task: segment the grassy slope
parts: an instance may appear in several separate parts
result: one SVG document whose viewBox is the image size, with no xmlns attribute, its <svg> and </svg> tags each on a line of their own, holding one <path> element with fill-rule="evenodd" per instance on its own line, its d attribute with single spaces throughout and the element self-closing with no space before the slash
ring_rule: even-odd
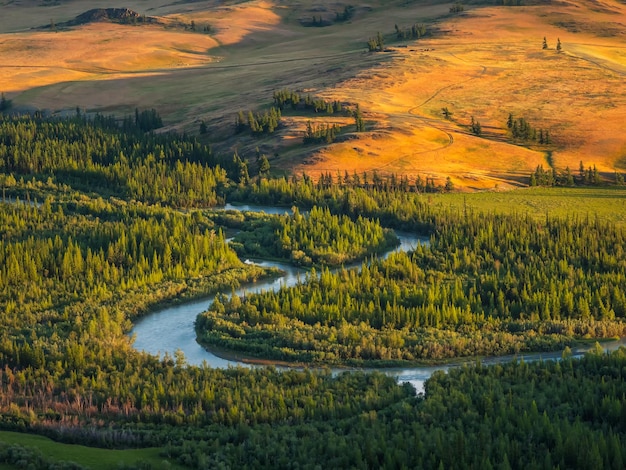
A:
<svg viewBox="0 0 626 470">
<path fill-rule="evenodd" d="M 575 6 L 559 4 L 548 8 L 561 14 L 574 16 L 589 28 L 573 32 L 556 27 L 558 15 L 545 13 L 548 7 L 499 7 L 477 8 L 450 18 L 440 25 L 447 35 L 421 41 L 407 49 L 399 48 L 392 63 L 381 66 L 335 88 L 330 95 L 363 95 L 364 109 L 373 110 L 387 118 L 380 127 L 376 141 L 343 144 L 341 155 L 346 163 L 351 157 L 361 169 L 372 168 L 417 172 L 430 176 L 451 175 L 460 186 L 479 188 L 493 187 L 497 181 L 513 183 L 538 164 L 548 165 L 544 151 L 553 150 L 555 166 L 576 170 L 580 160 L 610 174 L 618 167 L 623 169 L 626 143 L 619 128 L 626 119 L 626 104 L 623 93 L 626 59 L 615 46 L 624 44 L 626 38 L 621 33 L 607 36 L 603 29 L 605 23 L 618 21 L 625 16 L 624 5 L 608 1 L 614 9 L 610 13 L 587 10 L 587 1 Z M 525 117 L 535 126 L 550 130 L 555 144 L 549 147 L 535 146 L 533 151 L 500 142 L 504 136 L 508 113 Z M 486 138 L 482 140 L 468 134 L 465 127 L 474 115 L 482 124 Z M 441 109 L 445 106 L 454 114 L 452 124 L 441 119 Z M 335 161 L 327 151 L 318 166 L 331 166 Z M 560 54 L 554 49 L 557 37 L 561 38 L 564 50 Z M 542 37 L 546 35 L 551 49 L 541 50 Z"/>
<path fill-rule="evenodd" d="M 509 112 L 527 118 L 534 126 L 551 129 L 554 141 L 554 160 L 556 167 L 577 169 L 580 159 L 609 175 L 617 168 L 626 169 L 626 139 L 620 127 L 626 120 L 626 56 L 623 51 L 626 40 L 620 25 L 626 12 L 626 5 L 614 0 L 603 1 L 603 8 L 590 1 L 535 7 L 470 7 L 461 15 L 447 16 L 448 3 L 416 1 L 373 2 L 359 6 L 352 21 L 324 28 L 303 28 L 298 20 L 318 14 L 331 18 L 345 4 L 325 2 L 326 11 L 314 10 L 311 0 L 296 3 L 283 1 L 195 2 L 165 5 L 152 1 L 107 1 L 107 7 L 129 6 L 141 13 L 212 26 L 213 35 L 155 26 L 88 25 L 65 32 L 23 31 L 27 28 L 64 21 L 100 3 L 93 1 L 71 1 L 44 8 L 35 0 L 4 5 L 0 26 L 0 46 L 3 59 L 0 87 L 17 104 L 53 109 L 76 107 L 127 112 L 137 107 L 156 106 L 172 127 L 197 133 L 199 118 L 208 121 L 212 142 L 223 150 L 238 147 L 246 157 L 257 145 L 270 156 L 272 167 L 311 173 L 342 170 L 393 172 L 434 177 L 441 181 L 450 174 L 457 186 L 473 189 L 514 186 L 525 183 L 529 172 L 539 164 L 547 165 L 544 146 L 527 149 L 504 142 L 504 123 Z M 273 140 L 233 139 L 231 126 L 236 110 L 265 105 L 274 89 L 285 87 L 302 89 L 334 99 L 361 103 L 367 118 L 378 123 L 357 139 L 322 149 L 303 149 L 298 143 L 307 117 L 289 119 L 292 126 Z M 394 25 L 409 26 L 414 22 L 428 21 L 446 15 L 436 26 L 442 33 L 387 54 L 366 54 L 364 42 L 378 31 L 392 33 Z M 488 138 L 480 139 L 468 134 L 466 127 L 471 115 L 479 119 Z M 442 120 L 441 107 L 446 106 L 453 112 L 453 121 Z M 560 55 L 553 49 L 558 36 L 565 48 Z M 547 36 L 550 50 L 541 50 L 542 37 Z"/>
<path fill-rule="evenodd" d="M 557 217 L 577 217 L 582 218 L 589 217 L 612 222 L 619 226 L 626 227 L 626 189 L 622 188 L 528 188 L 507 192 L 479 192 L 463 194 L 458 193 L 425 195 L 424 198 L 431 204 L 462 211 L 465 209 L 487 212 L 527 214 L 540 221 L 545 219 L 546 214 Z"/>
<path fill-rule="evenodd" d="M 86 446 L 64 444 L 55 442 L 45 437 L 28 434 L 0 431 L 0 441 L 10 444 L 18 444 L 22 446 L 36 448 L 45 456 L 58 461 L 72 461 L 95 470 L 109 470 L 117 467 L 120 462 L 131 466 L 140 460 L 151 464 L 153 468 L 170 468 L 174 469 L 183 468 L 164 458 L 159 455 L 160 448 L 121 450 L 113 450 L 85 447 Z M 5 468 L 15 468 L 9 466 Z"/>
</svg>

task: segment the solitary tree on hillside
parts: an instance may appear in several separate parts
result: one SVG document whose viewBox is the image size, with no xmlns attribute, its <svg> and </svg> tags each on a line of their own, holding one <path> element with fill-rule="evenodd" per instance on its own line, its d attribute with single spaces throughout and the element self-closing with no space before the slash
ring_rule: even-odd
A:
<svg viewBox="0 0 626 470">
<path fill-rule="evenodd" d="M 376 37 L 378 49 L 379 51 L 383 51 L 384 49 L 384 38 L 381 32 L 378 32 L 377 35 L 377 39 Z"/>
<path fill-rule="evenodd" d="M 364 132 L 365 130 L 365 123 L 363 118 L 362 115 L 359 104 L 356 105 L 356 109 L 354 112 L 355 124 L 356 128 L 356 132 Z"/>
<path fill-rule="evenodd" d="M 259 176 L 264 177 L 268 176 L 270 169 L 270 164 L 266 156 L 264 155 L 263 154 L 259 161 Z"/>
<path fill-rule="evenodd" d="M 376 37 L 370 38 L 368 42 L 368 48 L 370 52 L 376 52 L 374 51 L 382 52 L 384 49 L 384 38 L 382 34 L 383 33 L 378 32 Z"/>
<path fill-rule="evenodd" d="M 557 52 L 561 52 L 562 48 L 561 42 L 559 38 L 558 37 L 557 42 L 556 48 Z"/>
<path fill-rule="evenodd" d="M 475 120 L 473 116 L 471 116 L 470 130 L 473 134 L 477 136 L 481 136 L 482 132 L 482 130 L 481 126 L 479 122 Z"/>
<path fill-rule="evenodd" d="M 548 49 L 548 46 L 546 37 L 544 35 L 542 47 L 544 49 Z"/>
</svg>

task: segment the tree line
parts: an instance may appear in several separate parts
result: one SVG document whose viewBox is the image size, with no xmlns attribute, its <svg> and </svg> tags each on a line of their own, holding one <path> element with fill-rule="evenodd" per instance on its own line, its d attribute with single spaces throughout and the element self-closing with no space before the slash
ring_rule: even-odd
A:
<svg viewBox="0 0 626 470">
<path fill-rule="evenodd" d="M 149 203 L 166 203 L 181 207 L 210 206 L 223 202 L 218 193 L 239 170 L 231 160 L 214 155 L 210 148 L 190 138 L 150 133 L 142 130 L 155 118 L 150 111 L 145 117 L 138 112 L 135 123 L 129 116 L 120 123 L 114 117 L 98 116 L 91 118 L 79 116 L 69 119 L 46 119 L 40 116 L 22 117 L 0 117 L 0 171 L 9 175 L 65 184 L 75 189 L 107 196 L 116 195 Z"/>
<path fill-rule="evenodd" d="M 435 373 L 427 382 L 425 396 L 407 397 L 389 406 L 343 419 L 314 420 L 304 424 L 271 426 L 267 425 L 249 426 L 243 425 L 229 430 L 209 428 L 206 436 L 167 447 L 167 452 L 180 462 L 194 468 L 233 466 L 240 468 L 287 468 L 297 463 L 303 468 L 400 468 L 490 469 L 495 468 L 550 468 L 621 469 L 626 463 L 626 409 L 623 402 L 626 350 L 622 349 L 612 354 L 591 354 L 579 360 L 566 358 L 561 362 L 550 361 L 529 363 L 521 361 L 487 367 L 477 364 Z"/>
<path fill-rule="evenodd" d="M 549 145 L 552 143 L 552 139 L 549 130 L 545 130 L 541 128 L 537 129 L 531 126 L 529 122 L 523 117 L 516 118 L 510 113 L 507 122 L 507 127 L 509 130 L 513 139 L 525 141 L 535 141 L 542 145 Z"/>
<path fill-rule="evenodd" d="M 302 96 L 299 92 L 288 89 L 283 89 L 273 92 L 273 102 L 279 109 L 283 110 L 285 106 L 289 106 L 294 110 L 304 109 L 305 110 L 311 110 L 316 113 L 337 114 L 342 113 L 346 110 L 341 102 L 336 100 L 332 101 L 327 101 L 321 98 L 313 97 L 309 94 Z"/>
<path fill-rule="evenodd" d="M 564 171 L 558 171 L 555 167 L 544 169 L 543 165 L 539 165 L 530 176 L 529 186 L 596 186 L 607 183 L 606 178 L 602 177 L 596 165 L 585 167 L 582 161 L 580 161 L 578 174 L 573 173 L 571 169 L 567 166 Z M 624 175 L 616 170 L 614 176 L 614 184 L 620 186 L 624 185 Z"/>
</svg>

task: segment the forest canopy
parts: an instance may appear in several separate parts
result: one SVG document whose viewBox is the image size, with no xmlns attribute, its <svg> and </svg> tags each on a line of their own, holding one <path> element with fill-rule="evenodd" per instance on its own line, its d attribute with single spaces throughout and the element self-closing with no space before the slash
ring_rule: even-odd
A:
<svg viewBox="0 0 626 470">
<path fill-rule="evenodd" d="M 624 336 L 626 259 L 623 228 L 590 217 L 544 218 L 451 210 L 433 204 L 404 178 L 361 175 L 319 178 L 241 178 L 248 165 L 244 158 L 221 157 L 191 137 L 154 133 L 139 124 L 156 116 L 138 112 L 135 119 L 78 116 L 62 120 L 35 117 L 0 117 L 0 354 L 0 428 L 46 434 L 57 440 L 109 448 L 161 447 L 164 459 L 192 468 L 218 467 L 259 468 L 279 466 L 453 468 L 477 467 L 624 468 L 624 350 L 558 362 L 512 363 L 489 367 L 474 365 L 432 375 L 424 395 L 382 373 L 332 373 L 328 370 L 224 369 L 188 365 L 180 354 L 157 357 L 135 350 L 128 333 L 135 319 L 162 305 L 233 288 L 277 273 L 241 262 L 233 247 L 264 256 L 331 265 L 362 259 L 358 267 L 315 267 L 294 287 L 239 298 L 222 295 L 197 322 L 200 341 L 266 358 L 323 364 L 385 364 L 558 349 L 582 339 Z M 236 216 L 212 208 L 227 200 L 273 204 L 296 209 L 288 216 Z M 382 259 L 369 256 L 396 244 L 391 227 L 430 237 L 429 244 Z M 22 461 L 46 467 L 39 454 L 0 445 L 0 462 Z M 244 229 L 230 246 L 225 230 Z"/>
</svg>

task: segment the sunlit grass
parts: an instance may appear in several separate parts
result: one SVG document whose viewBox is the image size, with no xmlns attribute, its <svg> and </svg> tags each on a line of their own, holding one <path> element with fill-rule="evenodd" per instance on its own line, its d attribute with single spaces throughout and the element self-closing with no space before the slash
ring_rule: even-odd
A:
<svg viewBox="0 0 626 470">
<path fill-rule="evenodd" d="M 496 192 L 459 193 L 424 195 L 424 199 L 430 204 L 461 211 L 465 209 L 486 212 L 527 214 L 538 219 L 545 219 L 546 215 L 557 217 L 582 217 L 597 218 L 603 221 L 611 221 L 621 226 L 626 226 L 626 187 L 612 187 L 548 188 L 538 187 L 512 191 Z"/>
</svg>

